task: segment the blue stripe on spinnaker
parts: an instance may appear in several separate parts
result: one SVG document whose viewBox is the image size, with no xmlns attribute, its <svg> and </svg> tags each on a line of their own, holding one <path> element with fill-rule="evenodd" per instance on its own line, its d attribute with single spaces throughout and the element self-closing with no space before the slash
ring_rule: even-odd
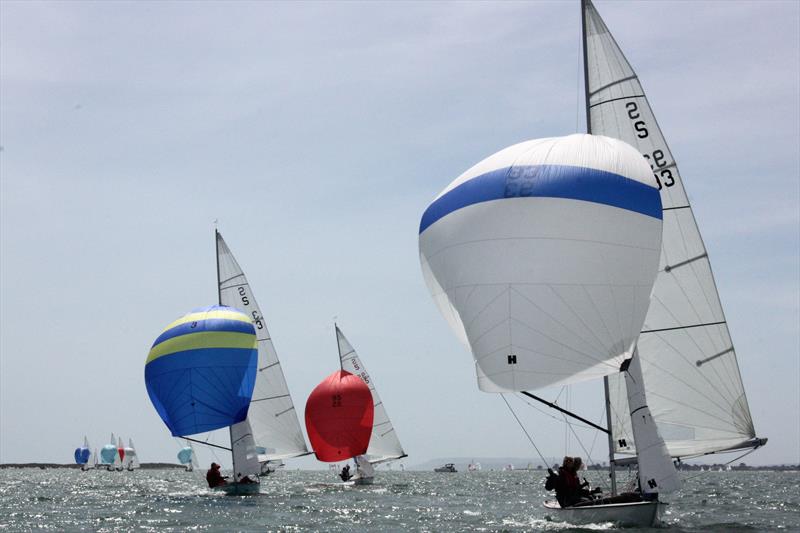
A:
<svg viewBox="0 0 800 533">
<path fill-rule="evenodd" d="M 254 387 L 258 353 L 257 349 L 203 348 L 166 355 L 150 361 L 145 367 L 145 380 L 148 393 L 157 411 L 174 436 L 188 435 L 210 431 L 235 424 L 246 418 Z"/>
<path fill-rule="evenodd" d="M 234 332 L 254 334 L 254 327 L 252 323 L 239 320 L 211 318 L 197 321 L 184 323 L 163 332 L 153 343 L 153 347 L 169 339 L 192 333 L 203 332 Z"/>
<path fill-rule="evenodd" d="M 438 220 L 459 209 L 478 203 L 507 198 L 534 197 L 549 197 L 579 200 L 603 204 L 624 209 L 660 219 L 662 218 L 662 207 L 659 192 L 656 188 L 632 179 L 610 172 L 589 168 L 565 165 L 532 165 L 507 167 L 488 172 L 471 179 L 454 188 L 436 200 L 427 208 L 422 217 L 419 230 L 420 234 Z"/>
</svg>

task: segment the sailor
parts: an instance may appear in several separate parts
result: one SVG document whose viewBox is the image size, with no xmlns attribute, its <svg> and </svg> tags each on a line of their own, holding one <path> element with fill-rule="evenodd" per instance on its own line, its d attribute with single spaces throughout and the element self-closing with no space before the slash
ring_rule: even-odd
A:
<svg viewBox="0 0 800 533">
<path fill-rule="evenodd" d="M 206 475 L 206 479 L 210 488 L 213 488 L 219 486 L 226 485 L 227 476 L 222 476 L 220 472 L 220 465 L 212 462 L 211 466 Z"/>
<path fill-rule="evenodd" d="M 579 491 L 578 480 L 574 470 L 574 459 L 566 455 L 562 462 L 562 466 L 558 468 L 557 475 L 552 469 L 548 469 L 548 476 L 545 486 L 546 490 L 555 490 L 558 503 L 563 508 L 573 505 L 580 500 Z"/>
<path fill-rule="evenodd" d="M 582 457 L 575 457 L 573 460 L 573 466 L 572 466 L 575 482 L 577 486 L 577 491 L 578 501 L 594 500 L 596 494 L 597 494 L 603 491 L 598 487 L 591 490 L 589 488 L 590 484 L 584 477 L 582 483 L 580 483 L 577 473 L 583 468 Z"/>
<path fill-rule="evenodd" d="M 348 463 L 342 470 L 340 474 L 342 481 L 348 481 L 352 476 L 350 473 L 350 466 Z"/>
</svg>

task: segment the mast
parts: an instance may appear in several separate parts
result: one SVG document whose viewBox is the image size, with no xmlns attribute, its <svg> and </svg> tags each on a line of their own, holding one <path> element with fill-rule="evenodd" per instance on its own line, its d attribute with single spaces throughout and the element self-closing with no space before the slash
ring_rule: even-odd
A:
<svg viewBox="0 0 800 533">
<path fill-rule="evenodd" d="M 588 59 L 587 40 L 586 12 L 586 8 L 588 0 L 581 0 L 582 39 L 583 63 L 585 98 L 586 126 L 587 133 L 592 134 L 591 127 L 589 99 Z"/>
<path fill-rule="evenodd" d="M 586 18 L 587 4 L 591 0 L 581 0 L 582 42 L 584 83 L 585 108 L 586 118 L 586 130 L 588 134 L 592 134 L 589 98 L 588 56 L 587 37 L 587 23 Z M 616 481 L 613 430 L 611 412 L 611 404 L 609 390 L 609 381 L 607 375 L 603 378 L 604 386 L 605 406 L 606 412 L 608 453 L 609 459 L 609 471 L 612 495 L 617 495 Z"/>
<path fill-rule="evenodd" d="M 217 280 L 218 298 L 218 305 L 222 305 L 221 279 L 220 276 L 219 251 L 219 233 L 215 226 L 214 235 L 215 233 L 215 259 Z M 233 452 L 234 439 L 232 426 L 229 426 L 229 434 L 231 446 L 230 450 L 231 454 L 233 471 L 233 478 L 235 482 L 237 479 L 237 473 L 235 455 Z"/>
</svg>

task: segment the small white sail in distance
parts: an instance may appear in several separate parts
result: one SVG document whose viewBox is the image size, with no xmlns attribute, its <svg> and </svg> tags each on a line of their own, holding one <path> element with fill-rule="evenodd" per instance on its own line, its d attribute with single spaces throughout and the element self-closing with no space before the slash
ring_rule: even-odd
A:
<svg viewBox="0 0 800 533">
<path fill-rule="evenodd" d="M 659 271 L 653 288 L 650 305 L 637 345 L 650 410 L 673 458 L 762 445 L 766 441 L 756 437 L 734 349 L 712 273 L 710 262 L 675 161 L 662 133 L 636 74 L 591 2 L 584 0 L 583 5 L 585 19 L 587 122 L 590 132 L 620 139 L 633 146 L 649 160 L 659 187 L 663 208 L 663 238 Z M 624 377 L 620 374 L 609 377 L 610 400 L 615 414 L 612 423 L 615 446 L 618 453 L 635 453 L 635 441 L 628 412 L 628 399 Z"/>
<path fill-rule="evenodd" d="M 372 394 L 374 409 L 373 428 L 366 456 L 367 460 L 372 464 L 398 459 L 407 456 L 404 451 L 373 381 L 355 350 L 343 334 L 337 324 L 335 327 L 342 370 L 358 376 L 367 384 Z"/>
<path fill-rule="evenodd" d="M 231 436 L 237 470 L 244 475 L 260 474 L 260 463 L 305 455 L 309 453 L 279 360 L 263 315 L 245 275 L 220 233 L 216 232 L 220 304 L 236 308 L 252 316 L 258 341 L 258 369 L 254 391 L 246 420 L 231 427 Z"/>
</svg>

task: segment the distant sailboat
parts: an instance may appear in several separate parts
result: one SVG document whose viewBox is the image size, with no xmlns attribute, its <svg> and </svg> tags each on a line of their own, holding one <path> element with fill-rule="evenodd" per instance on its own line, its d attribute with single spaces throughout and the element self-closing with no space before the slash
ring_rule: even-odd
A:
<svg viewBox="0 0 800 533">
<path fill-rule="evenodd" d="M 186 441 L 186 446 L 180 449 L 177 455 L 177 458 L 180 464 L 184 465 L 187 472 L 191 472 L 199 467 L 194 450 L 190 442 Z"/>
<path fill-rule="evenodd" d="M 125 454 L 123 463 L 125 470 L 132 471 L 141 467 L 139 462 L 137 453 L 134 445 L 132 439 L 129 438 L 128 446 L 124 450 Z"/>
<path fill-rule="evenodd" d="M 92 455 L 88 440 L 88 439 L 85 435 L 83 443 L 81 447 L 75 449 L 74 456 L 76 464 L 80 465 L 83 472 L 92 468 L 91 463 Z"/>
<path fill-rule="evenodd" d="M 111 471 L 115 469 L 115 463 L 118 459 L 118 452 L 113 432 L 111 435 L 110 442 L 102 447 L 100 451 L 100 466 L 105 467 L 106 470 Z"/>
<path fill-rule="evenodd" d="M 124 468 L 125 454 L 125 447 L 122 440 L 121 436 L 118 437 L 117 454 L 114 464 L 116 470 L 121 472 Z"/>
<path fill-rule="evenodd" d="M 404 451 L 383 403 L 376 389 L 374 381 L 367 371 L 359 356 L 336 324 L 335 327 L 337 342 L 342 369 L 360 377 L 368 386 L 372 395 L 374 410 L 372 431 L 366 455 L 354 457 L 356 472 L 353 478 L 354 484 L 372 484 L 374 477 L 374 465 L 407 457 Z"/>
</svg>

